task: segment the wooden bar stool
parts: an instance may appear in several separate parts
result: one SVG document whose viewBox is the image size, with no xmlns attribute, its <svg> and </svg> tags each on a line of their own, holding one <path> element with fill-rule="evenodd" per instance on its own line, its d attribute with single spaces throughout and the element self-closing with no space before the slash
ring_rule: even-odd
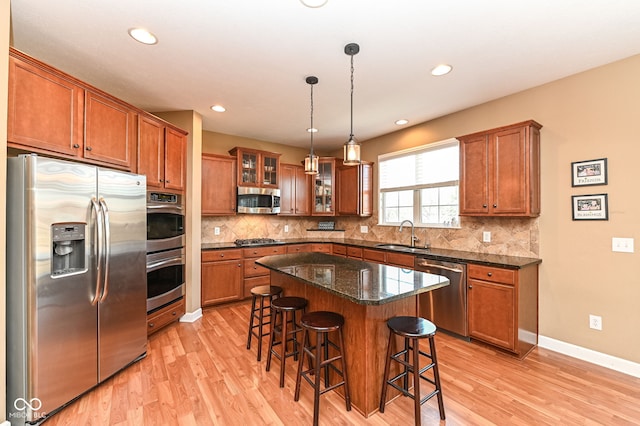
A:
<svg viewBox="0 0 640 426">
<path fill-rule="evenodd" d="M 296 384 L 294 400 L 299 401 L 301 380 L 302 376 L 314 389 L 314 426 L 318 425 L 319 413 L 319 398 L 322 394 L 343 385 L 347 412 L 351 410 L 350 396 L 347 375 L 347 369 L 343 351 L 345 346 L 342 330 L 344 323 L 344 317 L 338 313 L 323 311 L 317 311 L 304 314 L 300 322 L 304 330 L 303 345 L 303 356 L 299 361 L 296 379 Z M 338 383 L 330 384 L 329 368 L 342 378 Z M 329 340 L 328 334 L 337 331 L 338 335 L 339 345 Z M 311 346 L 309 331 L 316 332 L 316 346 Z M 304 353 L 308 356 L 308 368 L 304 370 Z M 337 368 L 334 364 L 338 359 L 341 363 L 341 369 Z M 336 354 L 329 358 L 331 346 Z M 322 386 L 322 378 L 324 378 L 324 386 Z M 313 381 L 309 376 L 314 375 Z"/>
<path fill-rule="evenodd" d="M 432 397 L 437 396 L 440 418 L 445 420 L 445 413 L 436 354 L 435 342 L 436 326 L 424 318 L 409 316 L 397 316 L 388 320 L 387 325 L 390 330 L 380 405 L 379 409 L 382 414 L 385 408 L 387 387 L 391 386 L 408 396 L 414 399 L 415 425 L 421 425 L 421 405 Z M 435 389 L 421 399 L 420 386 L 420 378 L 434 385 Z M 404 349 L 392 354 L 392 346 L 396 335 L 404 337 Z M 391 361 L 395 361 L 403 366 L 401 372 L 392 378 L 388 378 Z M 429 338 L 430 354 L 423 352 L 419 347 L 419 339 Z M 420 369 L 420 354 L 429 359 L 429 364 Z M 413 377 L 413 394 L 409 392 L 409 379 L 411 373 Z M 433 371 L 433 379 L 423 375 L 428 369 Z M 395 384 L 402 378 L 402 385 Z M 413 356 L 409 358 L 410 351 Z"/>
<path fill-rule="evenodd" d="M 285 296 L 273 300 L 271 304 L 272 311 L 271 314 L 272 324 L 269 342 L 269 349 L 266 366 L 266 371 L 270 370 L 271 362 L 273 354 L 281 360 L 280 380 L 280 387 L 284 387 L 284 379 L 286 362 L 286 358 L 293 356 L 297 361 L 299 352 L 299 343 L 296 335 L 303 330 L 296 319 L 296 313 L 300 312 L 304 313 L 308 303 L 306 299 L 299 297 Z M 292 342 L 292 350 L 287 352 L 288 342 Z M 281 354 L 276 351 L 277 345 L 281 345 Z"/>
<path fill-rule="evenodd" d="M 262 346 L 262 339 L 266 334 L 264 331 L 264 327 L 271 324 L 271 305 L 274 299 L 282 296 L 283 289 L 278 286 L 264 285 L 266 286 L 258 286 L 251 289 L 252 301 L 252 305 L 250 317 L 247 344 L 247 350 L 251 348 L 252 335 L 258 338 L 257 362 L 261 360 Z M 259 297 L 259 306 L 256 305 Z M 269 302 L 265 305 L 265 300 Z M 255 322 L 257 319 L 257 325 Z"/>
</svg>

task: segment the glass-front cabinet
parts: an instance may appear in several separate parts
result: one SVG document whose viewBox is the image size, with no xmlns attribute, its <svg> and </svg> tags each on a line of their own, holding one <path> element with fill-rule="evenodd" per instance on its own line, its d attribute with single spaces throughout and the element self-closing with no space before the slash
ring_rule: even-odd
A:
<svg viewBox="0 0 640 426">
<path fill-rule="evenodd" d="M 278 188 L 279 182 L 280 154 L 269 152 L 236 147 L 229 151 L 230 154 L 237 157 L 237 166 L 238 174 L 237 181 L 239 186 L 264 187 L 269 187 Z"/>
<path fill-rule="evenodd" d="M 316 216 L 331 216 L 335 215 L 335 158 L 321 158 L 319 160 L 319 170 L 318 174 L 314 176 L 314 184 L 313 191 L 314 197 L 312 215 Z"/>
</svg>

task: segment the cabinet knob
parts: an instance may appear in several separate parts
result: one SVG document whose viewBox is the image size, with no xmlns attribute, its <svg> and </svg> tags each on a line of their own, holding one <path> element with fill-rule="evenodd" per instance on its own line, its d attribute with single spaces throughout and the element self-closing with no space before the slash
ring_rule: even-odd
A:
<svg viewBox="0 0 640 426">
<path fill-rule="evenodd" d="M 468 289 L 472 289 L 473 288 L 471 284 L 470 286 L 469 284 Z"/>
<path fill-rule="evenodd" d="M 73 148 L 79 148 L 79 144 L 73 144 Z"/>
<path fill-rule="evenodd" d="M 490 278 L 492 276 L 492 272 L 488 272 L 487 274 Z"/>
<path fill-rule="evenodd" d="M 224 256 L 224 254 L 220 254 L 220 257 L 223 258 Z"/>
<path fill-rule="evenodd" d="M 238 267 L 241 267 L 243 265 L 240 263 L 238 263 Z"/>
<path fill-rule="evenodd" d="M 92 148 L 89 146 L 87 146 L 86 149 L 88 151 L 92 151 Z"/>
<path fill-rule="evenodd" d="M 497 204 L 493 204 L 493 208 L 497 208 Z"/>
<path fill-rule="evenodd" d="M 170 183 L 170 181 L 168 180 L 166 180 L 165 183 Z M 495 206 L 494 205 L 494 207 L 495 207 Z"/>
<path fill-rule="evenodd" d="M 175 312 L 174 310 L 172 313 L 172 316 L 176 316 L 177 314 L 176 310 Z"/>
<path fill-rule="evenodd" d="M 149 323 L 149 327 L 152 328 L 154 327 L 154 323 Z"/>
<path fill-rule="evenodd" d="M 164 182 L 164 180 L 163 179 L 159 179 L 159 182 Z"/>
<path fill-rule="evenodd" d="M 489 206 L 487 204 L 483 204 L 483 208 L 487 208 Z"/>
</svg>

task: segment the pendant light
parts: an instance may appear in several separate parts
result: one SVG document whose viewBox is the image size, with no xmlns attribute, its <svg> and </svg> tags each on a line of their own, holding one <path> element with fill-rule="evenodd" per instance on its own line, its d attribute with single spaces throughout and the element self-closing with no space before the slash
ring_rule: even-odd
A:
<svg viewBox="0 0 640 426">
<path fill-rule="evenodd" d="M 310 151 L 309 155 L 305 158 L 304 165 L 304 170 L 305 174 L 313 175 L 318 174 L 318 156 L 314 154 L 313 145 L 313 134 L 317 131 L 314 127 L 313 122 L 313 85 L 317 84 L 319 80 L 314 76 L 310 76 L 306 78 L 306 83 L 310 85 L 310 98 L 311 102 L 310 115 L 311 118 L 310 123 L 310 127 L 308 131 L 310 132 Z"/>
<path fill-rule="evenodd" d="M 359 45 L 355 43 L 350 43 L 345 46 L 344 50 L 345 54 L 351 56 L 351 77 L 350 81 L 351 85 L 351 89 L 350 93 L 351 97 L 351 123 L 349 140 L 344 145 L 344 156 L 343 165 L 357 165 L 361 163 L 360 154 L 360 144 L 355 140 L 353 132 L 353 102 L 354 80 L 354 72 L 353 57 L 360 51 Z"/>
</svg>

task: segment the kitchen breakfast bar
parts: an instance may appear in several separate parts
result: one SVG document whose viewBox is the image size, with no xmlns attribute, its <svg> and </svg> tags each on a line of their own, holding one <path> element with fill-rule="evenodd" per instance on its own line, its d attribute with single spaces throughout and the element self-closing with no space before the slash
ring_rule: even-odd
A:
<svg viewBox="0 0 640 426">
<path fill-rule="evenodd" d="M 416 316 L 418 311 L 417 295 L 449 285 L 448 279 L 441 276 L 398 267 L 367 262 L 320 253 L 300 253 L 263 257 L 255 262 L 271 270 L 271 284 L 283 287 L 285 296 L 299 296 L 308 300 L 307 312 L 316 311 L 330 311 L 340 313 L 345 319 L 344 332 L 345 346 L 344 351 L 346 360 L 352 406 L 366 417 L 378 410 L 383 380 L 386 350 L 389 334 L 386 322 L 389 318 L 399 315 Z"/>
</svg>

